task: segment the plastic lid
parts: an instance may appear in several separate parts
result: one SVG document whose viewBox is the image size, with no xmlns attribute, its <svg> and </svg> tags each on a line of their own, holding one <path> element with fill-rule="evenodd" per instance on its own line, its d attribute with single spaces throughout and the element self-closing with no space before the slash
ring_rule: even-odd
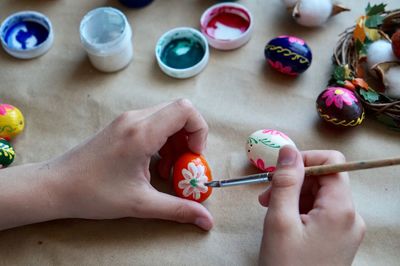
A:
<svg viewBox="0 0 400 266">
<path fill-rule="evenodd" d="M 52 25 L 48 17 L 38 12 L 32 11 L 22 11 L 13 14 L 6 18 L 0 28 L 0 35 L 1 43 L 6 52 L 17 58 L 26 59 L 34 58 L 42 55 L 50 49 L 53 43 L 54 38 Z"/>
<path fill-rule="evenodd" d="M 250 40 L 253 29 L 253 19 L 249 10 L 242 5 L 234 3 L 221 3 L 209 7 L 203 14 L 200 20 L 201 30 L 206 37 L 210 45 L 216 49 L 227 50 L 235 49 L 245 44 Z"/>
</svg>

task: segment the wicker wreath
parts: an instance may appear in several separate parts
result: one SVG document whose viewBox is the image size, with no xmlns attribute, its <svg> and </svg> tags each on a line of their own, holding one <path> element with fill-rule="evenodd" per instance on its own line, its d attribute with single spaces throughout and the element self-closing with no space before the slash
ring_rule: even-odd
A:
<svg viewBox="0 0 400 266">
<path fill-rule="evenodd" d="M 329 83 L 330 86 L 338 86 L 347 88 L 352 90 L 358 95 L 367 114 L 375 116 L 378 120 L 395 129 L 400 131 L 400 99 L 393 99 L 384 94 L 385 87 L 379 77 L 374 77 L 365 70 L 368 46 L 374 41 L 371 37 L 382 39 L 391 40 L 391 36 L 398 30 L 400 30 L 400 9 L 389 11 L 385 11 L 385 4 L 371 6 L 369 4 L 366 10 L 366 15 L 359 18 L 356 25 L 345 30 L 340 36 L 335 49 L 333 57 L 335 68 Z"/>
</svg>

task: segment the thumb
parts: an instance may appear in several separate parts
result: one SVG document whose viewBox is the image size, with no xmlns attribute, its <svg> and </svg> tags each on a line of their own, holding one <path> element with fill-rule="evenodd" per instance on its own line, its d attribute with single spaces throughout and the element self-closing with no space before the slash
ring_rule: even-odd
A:
<svg viewBox="0 0 400 266">
<path fill-rule="evenodd" d="M 268 212 L 272 215 L 275 215 L 289 222 L 295 219 L 300 219 L 299 210 L 299 201 L 301 189 L 304 178 L 304 165 L 302 157 L 297 148 L 291 145 L 287 145 L 280 149 L 279 155 L 277 163 L 277 167 L 273 175 L 270 196 Z"/>
<path fill-rule="evenodd" d="M 199 203 L 189 200 L 183 199 L 160 192 L 156 190 L 152 190 L 148 195 L 149 200 L 145 205 L 142 212 L 143 218 L 154 218 L 174 221 L 182 223 L 191 223 L 196 225 L 204 230 L 209 231 L 213 226 L 213 219 L 210 213 L 204 206 Z"/>
</svg>

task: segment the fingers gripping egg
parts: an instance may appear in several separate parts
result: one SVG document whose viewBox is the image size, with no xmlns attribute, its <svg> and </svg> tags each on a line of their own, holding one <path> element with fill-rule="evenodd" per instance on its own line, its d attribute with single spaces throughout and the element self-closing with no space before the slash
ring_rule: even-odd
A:
<svg viewBox="0 0 400 266">
<path fill-rule="evenodd" d="M 255 166 L 262 171 L 267 172 L 271 172 L 275 170 L 280 148 L 286 145 L 291 145 L 296 146 L 294 142 L 285 134 L 279 131 L 270 129 L 262 129 L 264 130 L 259 130 L 251 134 L 248 138 L 246 147 L 247 151 L 247 155 L 251 163 Z"/>
</svg>

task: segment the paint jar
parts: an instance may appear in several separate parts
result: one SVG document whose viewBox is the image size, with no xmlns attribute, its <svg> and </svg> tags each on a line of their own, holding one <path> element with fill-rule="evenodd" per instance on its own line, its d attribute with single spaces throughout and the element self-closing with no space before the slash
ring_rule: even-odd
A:
<svg viewBox="0 0 400 266">
<path fill-rule="evenodd" d="M 202 32 L 206 37 L 210 45 L 216 49 L 225 50 L 229 50 L 238 48 L 242 46 L 250 40 L 253 29 L 253 19 L 250 11 L 242 5 L 234 3 L 221 3 L 212 6 L 205 11 L 201 17 L 200 22 Z"/>
<path fill-rule="evenodd" d="M 151 3 L 154 0 L 119 0 L 122 4 L 128 7 L 133 8 L 140 8 L 145 6 Z"/>
<path fill-rule="evenodd" d="M 5 51 L 16 58 L 25 59 L 31 59 L 45 54 L 52 46 L 54 38 L 52 25 L 49 19 L 44 15 L 38 12 L 32 11 L 22 11 L 13 14 L 6 18 L 0 28 L 0 32 L 1 44 Z"/>
<path fill-rule="evenodd" d="M 178 28 L 175 28 L 163 34 L 158 41 L 155 50 L 156 58 L 159 65 L 163 72 L 172 77 L 182 79 L 194 76 L 201 72 L 207 64 L 209 59 L 209 50 L 207 40 L 198 30 L 187 27 L 182 27 Z"/>
<path fill-rule="evenodd" d="M 125 15 L 120 11 L 114 8 L 108 7 L 103 7 L 92 10 L 83 17 L 80 26 L 80 33 L 81 41 L 88 54 L 88 56 L 93 66 L 99 70 L 105 72 L 112 72 L 117 71 L 127 66 L 131 61 L 133 57 L 132 36 L 132 31 Z"/>
</svg>

